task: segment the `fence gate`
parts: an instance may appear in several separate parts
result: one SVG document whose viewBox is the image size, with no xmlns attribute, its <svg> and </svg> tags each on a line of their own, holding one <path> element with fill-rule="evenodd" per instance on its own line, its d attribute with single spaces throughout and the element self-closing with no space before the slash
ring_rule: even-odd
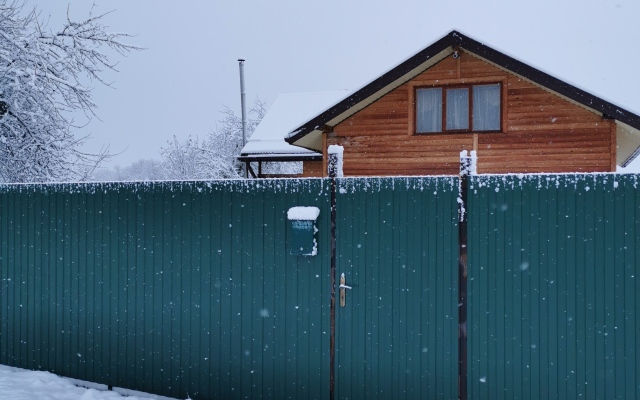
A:
<svg viewBox="0 0 640 400">
<path fill-rule="evenodd" d="M 414 178 L 338 179 L 337 202 L 337 282 L 344 273 L 344 285 L 352 288 L 337 289 L 335 387 L 336 399 L 457 399 L 457 219 L 458 179 L 451 178 Z"/>
</svg>

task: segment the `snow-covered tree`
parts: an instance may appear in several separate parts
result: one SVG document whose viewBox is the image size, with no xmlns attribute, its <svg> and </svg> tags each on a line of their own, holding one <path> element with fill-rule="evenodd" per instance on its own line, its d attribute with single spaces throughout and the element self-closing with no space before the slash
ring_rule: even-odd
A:
<svg viewBox="0 0 640 400">
<path fill-rule="evenodd" d="M 98 168 L 96 170 L 91 178 L 92 181 L 154 181 L 166 179 L 162 168 L 162 164 L 160 161 L 153 159 L 141 159 L 125 167 L 116 166 L 110 169 Z"/>
<path fill-rule="evenodd" d="M 70 130 L 73 125 L 71 113 L 81 109 L 88 117 L 93 115 L 96 105 L 92 99 L 92 89 L 85 81 L 91 81 L 109 85 L 100 75 L 106 69 L 115 70 L 115 63 L 109 59 L 108 49 L 123 54 L 140 48 L 122 42 L 130 35 L 119 33 L 108 33 L 102 22 L 106 14 L 96 15 L 90 14 L 87 19 L 79 22 L 72 20 L 68 15 L 66 23 L 57 30 L 51 30 L 40 21 L 37 9 L 25 13 L 24 2 L 0 0 L 0 116 L 0 181 L 13 182 L 72 180 L 86 180 L 98 164 L 109 156 L 107 147 L 94 155 L 79 150 L 87 137 L 75 137 Z"/>
<path fill-rule="evenodd" d="M 181 142 L 175 136 L 161 152 L 165 175 L 170 179 L 223 179 L 242 178 L 242 165 L 237 159 L 242 149 L 242 119 L 227 106 L 222 112 L 223 118 L 219 123 L 219 127 L 211 131 L 207 137 L 201 141 L 190 136 Z M 249 112 L 249 117 L 247 123 L 247 136 L 249 139 L 267 111 L 264 101 L 256 100 Z M 271 174 L 293 174 L 302 172 L 301 163 L 267 163 L 263 167 L 263 172 Z"/>
<path fill-rule="evenodd" d="M 237 159 L 242 148 L 242 120 L 230 108 L 225 108 L 222 112 L 223 116 L 218 129 L 212 130 L 206 138 L 202 140 L 189 136 L 182 142 L 175 137 L 167 143 L 167 147 L 162 149 L 161 153 L 163 160 L 164 171 L 167 178 L 179 180 L 188 179 L 223 179 L 240 178 L 242 165 Z M 265 107 L 263 102 L 257 99 L 249 113 L 247 128 L 247 137 L 253 132 L 265 113 Z"/>
<path fill-rule="evenodd" d="M 174 135 L 173 140 L 167 141 L 167 147 L 161 150 L 161 155 L 163 160 L 162 167 L 164 175 L 169 179 L 175 180 L 204 179 L 216 178 L 216 176 L 211 176 L 210 169 L 210 161 L 208 160 L 206 146 L 204 142 L 200 142 L 197 137 L 194 139 L 189 136 L 186 140 L 182 142 Z"/>
<path fill-rule="evenodd" d="M 242 165 L 237 159 L 243 147 L 242 138 L 242 118 L 227 107 L 222 112 L 224 118 L 220 121 L 217 129 L 210 132 L 205 143 L 208 155 L 211 157 L 211 164 L 218 178 L 237 178 L 242 177 Z M 247 122 L 247 138 L 250 138 L 252 134 L 266 113 L 266 107 L 265 103 L 257 99 L 250 110 Z"/>
</svg>

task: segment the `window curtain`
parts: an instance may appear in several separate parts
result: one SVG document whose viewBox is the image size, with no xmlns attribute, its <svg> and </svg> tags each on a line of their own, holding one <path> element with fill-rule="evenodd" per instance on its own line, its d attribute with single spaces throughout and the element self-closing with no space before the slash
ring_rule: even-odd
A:
<svg viewBox="0 0 640 400">
<path fill-rule="evenodd" d="M 416 92 L 416 132 L 420 133 L 437 132 L 442 132 L 442 88 L 430 88 L 428 89 L 418 89 Z"/>
<path fill-rule="evenodd" d="M 447 130 L 454 130 L 469 129 L 469 94 L 467 88 L 460 88 L 458 89 L 448 89 L 446 92 L 446 126 Z"/>
<path fill-rule="evenodd" d="M 473 129 L 476 131 L 495 131 L 500 130 L 500 84 L 494 84 L 492 85 L 477 85 L 473 87 Z"/>
</svg>

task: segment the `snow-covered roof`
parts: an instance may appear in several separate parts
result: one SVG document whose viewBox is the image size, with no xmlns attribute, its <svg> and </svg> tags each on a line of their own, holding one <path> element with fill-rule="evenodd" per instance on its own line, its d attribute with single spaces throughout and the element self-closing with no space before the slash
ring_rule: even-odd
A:
<svg viewBox="0 0 640 400">
<path fill-rule="evenodd" d="M 351 91 L 337 91 L 304 93 L 282 94 L 277 97 L 241 151 L 241 156 L 256 155 L 276 155 L 281 157 L 307 155 L 315 155 L 319 153 L 303 148 L 287 144 L 284 139 L 290 131 L 342 100 L 349 95 Z"/>
</svg>

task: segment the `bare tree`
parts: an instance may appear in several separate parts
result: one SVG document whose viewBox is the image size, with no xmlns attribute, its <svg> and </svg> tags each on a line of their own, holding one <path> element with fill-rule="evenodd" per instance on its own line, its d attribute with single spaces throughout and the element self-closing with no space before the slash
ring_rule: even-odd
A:
<svg viewBox="0 0 640 400">
<path fill-rule="evenodd" d="M 92 99 L 92 88 L 85 85 L 84 80 L 95 81 L 108 85 L 100 75 L 106 69 L 115 70 L 115 65 L 104 50 L 108 48 L 122 55 L 140 48 L 122 42 L 130 35 L 119 33 L 108 33 L 102 21 L 107 14 L 92 15 L 80 22 L 73 21 L 67 14 L 67 22 L 58 30 L 49 30 L 40 20 L 36 9 L 24 14 L 24 2 L 0 0 L 0 115 L 0 181 L 12 182 L 71 180 L 86 180 L 102 160 L 109 156 L 107 147 L 96 154 L 85 153 L 79 149 L 87 137 L 74 137 L 70 130 L 73 123 L 70 115 L 72 111 L 80 110 L 93 117 L 96 106 Z"/>
</svg>

